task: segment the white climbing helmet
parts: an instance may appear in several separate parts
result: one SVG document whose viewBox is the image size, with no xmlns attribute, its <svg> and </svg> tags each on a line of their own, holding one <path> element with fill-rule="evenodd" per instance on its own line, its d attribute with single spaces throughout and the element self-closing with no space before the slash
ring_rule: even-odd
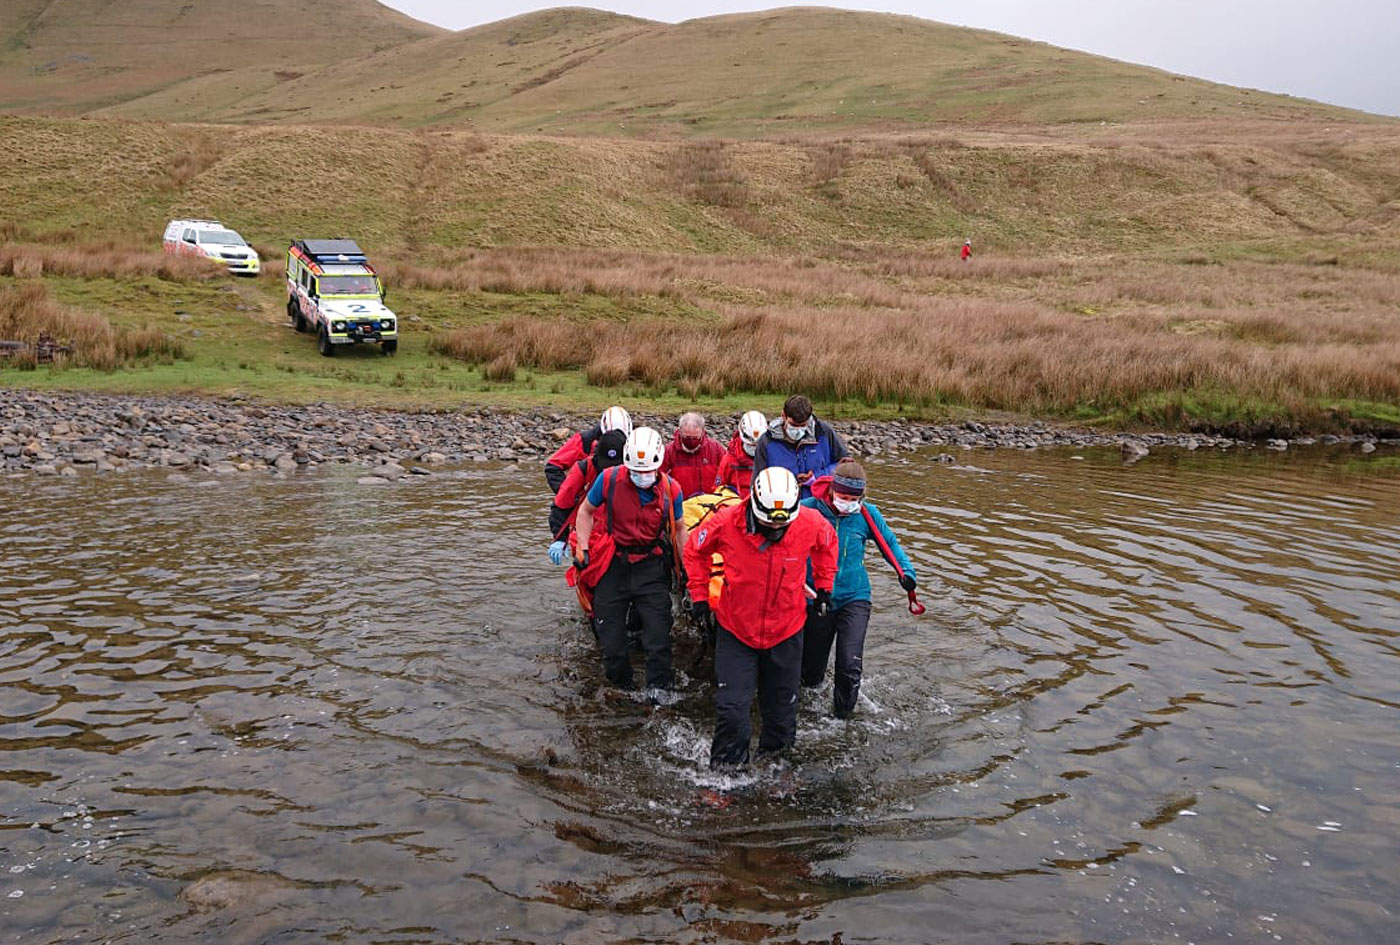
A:
<svg viewBox="0 0 1400 945">
<path fill-rule="evenodd" d="M 752 482 L 751 505 L 755 516 L 762 524 L 779 526 L 786 525 L 796 518 L 800 511 L 800 490 L 795 476 L 787 468 L 770 466 L 764 469 L 754 476 Z"/>
<path fill-rule="evenodd" d="M 738 430 L 741 440 L 747 451 L 751 454 L 759 439 L 768 428 L 768 421 L 764 414 L 757 410 L 750 410 L 741 417 L 738 426 Z"/>
<path fill-rule="evenodd" d="M 664 443 L 658 431 L 649 427 L 639 427 L 628 434 L 624 450 L 624 464 L 627 469 L 638 472 L 649 472 L 657 470 L 661 466 L 664 455 Z"/>
<path fill-rule="evenodd" d="M 600 430 L 605 433 L 614 430 L 620 430 L 625 434 L 631 434 L 633 427 L 629 412 L 619 406 L 611 406 L 604 411 L 600 420 Z"/>
</svg>

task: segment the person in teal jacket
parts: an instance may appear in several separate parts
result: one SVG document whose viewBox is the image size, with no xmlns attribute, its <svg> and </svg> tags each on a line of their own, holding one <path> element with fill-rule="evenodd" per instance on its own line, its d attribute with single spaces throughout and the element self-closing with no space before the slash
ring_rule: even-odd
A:
<svg viewBox="0 0 1400 945">
<path fill-rule="evenodd" d="M 871 583 L 863 560 L 867 542 L 873 540 L 883 556 L 895 568 L 904 591 L 912 591 L 916 586 L 915 570 L 875 504 L 865 500 L 866 472 L 859 462 L 847 459 L 836 465 L 833 475 L 813 480 L 812 496 L 801 503 L 821 513 L 838 533 L 838 567 L 828 616 L 819 618 L 810 606 L 804 632 L 801 684 L 807 688 L 821 686 L 834 642 L 836 650 L 832 713 L 838 718 L 847 719 L 856 707 L 862 677 L 864 640 L 871 611 Z"/>
</svg>

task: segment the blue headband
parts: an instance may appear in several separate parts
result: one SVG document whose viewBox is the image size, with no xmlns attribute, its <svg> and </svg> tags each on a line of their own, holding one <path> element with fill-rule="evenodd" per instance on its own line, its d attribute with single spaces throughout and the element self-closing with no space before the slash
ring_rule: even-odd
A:
<svg viewBox="0 0 1400 945">
<path fill-rule="evenodd" d="M 863 494 L 866 488 L 866 480 L 861 478 L 854 478 L 837 475 L 833 475 L 833 485 L 841 488 L 837 491 L 860 494 Z"/>
</svg>

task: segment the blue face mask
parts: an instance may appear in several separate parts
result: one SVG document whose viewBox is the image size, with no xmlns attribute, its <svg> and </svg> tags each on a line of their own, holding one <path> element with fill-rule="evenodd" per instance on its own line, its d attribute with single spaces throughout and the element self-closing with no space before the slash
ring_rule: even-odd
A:
<svg viewBox="0 0 1400 945">
<path fill-rule="evenodd" d="M 657 478 L 657 474 L 653 472 L 643 473 L 629 470 L 629 475 L 634 485 L 642 489 L 651 488 L 656 482 Z"/>
</svg>

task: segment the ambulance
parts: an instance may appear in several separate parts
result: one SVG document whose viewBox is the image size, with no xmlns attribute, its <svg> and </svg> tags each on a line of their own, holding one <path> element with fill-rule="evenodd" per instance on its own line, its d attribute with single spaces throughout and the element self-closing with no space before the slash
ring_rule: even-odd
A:
<svg viewBox="0 0 1400 945">
<path fill-rule="evenodd" d="M 288 291 L 287 314 L 297 332 L 316 333 L 319 352 L 324 356 L 333 357 L 340 346 L 377 343 L 385 356 L 396 353 L 398 318 L 384 303 L 385 291 L 382 282 L 357 243 L 349 239 L 303 239 L 292 241 L 288 253 L 286 271 Z"/>
</svg>

